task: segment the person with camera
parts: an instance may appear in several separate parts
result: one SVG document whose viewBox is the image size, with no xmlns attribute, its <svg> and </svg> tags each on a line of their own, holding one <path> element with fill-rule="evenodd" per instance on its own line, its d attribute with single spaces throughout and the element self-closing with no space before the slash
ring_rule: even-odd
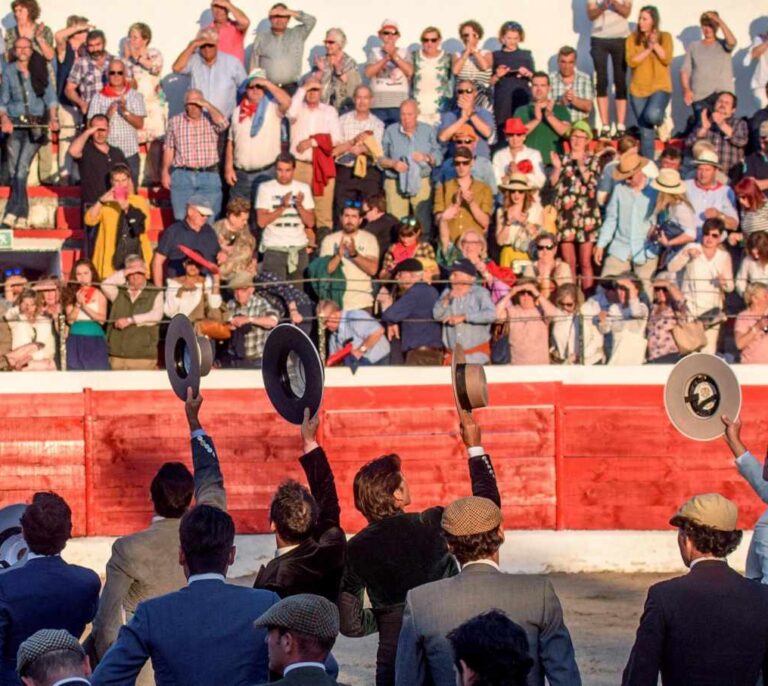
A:
<svg viewBox="0 0 768 686">
<path fill-rule="evenodd" d="M 33 45 L 29 38 L 19 37 L 14 44 L 15 61 L 5 67 L 0 91 L 0 128 L 8 137 L 8 160 L 10 171 L 10 196 L 6 206 L 2 227 L 26 228 L 29 209 L 27 190 L 27 180 L 32 159 L 47 139 L 46 122 L 48 117 L 47 129 L 58 131 L 58 104 L 53 85 L 49 78 L 46 62 L 36 52 L 33 58 Z"/>
</svg>

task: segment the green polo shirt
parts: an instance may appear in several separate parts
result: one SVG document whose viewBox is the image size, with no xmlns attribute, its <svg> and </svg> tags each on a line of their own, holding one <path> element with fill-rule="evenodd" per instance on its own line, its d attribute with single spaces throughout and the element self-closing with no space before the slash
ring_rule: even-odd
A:
<svg viewBox="0 0 768 686">
<path fill-rule="evenodd" d="M 555 151 L 562 155 L 563 151 L 561 138 L 543 117 L 541 123 L 526 137 L 525 146 L 538 150 L 541 154 L 545 165 L 550 163 L 550 153 Z M 518 117 L 526 124 L 534 119 L 534 104 L 517 107 L 513 116 Z M 559 121 L 570 123 L 570 113 L 564 105 L 556 104 L 553 109 L 554 115 Z"/>
</svg>

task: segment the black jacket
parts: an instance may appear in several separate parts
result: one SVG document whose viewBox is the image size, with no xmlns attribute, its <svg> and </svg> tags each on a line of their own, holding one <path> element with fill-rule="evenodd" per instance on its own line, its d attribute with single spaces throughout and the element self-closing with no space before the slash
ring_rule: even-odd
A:
<svg viewBox="0 0 768 686">
<path fill-rule="evenodd" d="M 659 671 L 665 686 L 742 686 L 754 686 L 762 669 L 768 669 L 768 587 L 743 577 L 729 567 L 725 561 L 707 560 L 696 563 L 687 575 L 656 584 L 650 588 L 633 647 L 623 677 L 623 686 L 656 686 Z"/>
</svg>

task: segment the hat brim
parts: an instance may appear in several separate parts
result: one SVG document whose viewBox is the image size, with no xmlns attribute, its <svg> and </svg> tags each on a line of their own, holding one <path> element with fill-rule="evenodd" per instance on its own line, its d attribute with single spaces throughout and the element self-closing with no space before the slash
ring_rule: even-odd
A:
<svg viewBox="0 0 768 686">
<path fill-rule="evenodd" d="M 684 358 L 675 365 L 665 385 L 664 396 L 665 409 L 671 422 L 680 433 L 688 438 L 698 441 L 708 441 L 716 439 L 723 435 L 726 430 L 721 418 L 724 414 L 734 421 L 739 416 L 742 398 L 740 386 L 735 374 L 729 365 L 720 358 L 706 353 L 692 353 Z"/>
<path fill-rule="evenodd" d="M 648 163 L 650 161 L 646 158 L 640 157 L 637 165 L 631 170 L 626 172 L 622 172 L 618 166 L 613 171 L 611 175 L 614 180 L 625 180 L 629 178 L 639 171 L 643 170 L 643 169 Z"/>
<path fill-rule="evenodd" d="M 165 345 L 165 359 L 166 369 L 172 389 L 181 400 L 186 401 L 188 388 L 192 389 L 194 397 L 198 396 L 201 378 L 209 373 L 213 362 L 213 351 L 210 339 L 204 336 L 197 336 L 192 323 L 186 315 L 178 314 L 172 319 L 167 331 Z"/>
<path fill-rule="evenodd" d="M 672 186 L 670 187 L 662 185 L 658 183 L 658 177 L 650 182 L 651 187 L 660 192 L 666 193 L 672 195 L 684 195 L 687 191 L 686 186 L 682 182 L 676 186 Z"/>
<path fill-rule="evenodd" d="M 689 163 L 693 166 L 701 166 L 706 165 L 711 166 L 717 169 L 722 169 L 722 165 L 719 161 L 717 162 L 704 160 L 700 160 L 694 159 Z"/>
<path fill-rule="evenodd" d="M 451 379 L 454 399 L 462 424 L 465 412 L 470 413 L 474 409 L 487 406 L 488 402 L 487 389 L 487 383 L 484 369 L 482 365 L 471 365 L 467 363 L 464 349 L 460 344 L 456 344 L 453 349 L 451 357 Z M 467 373 L 470 366 L 478 369 L 476 378 Z"/>
<path fill-rule="evenodd" d="M 26 509 L 26 505 L 22 503 L 18 503 L 0 508 L 0 534 L 10 529 L 21 527 L 21 517 Z"/>
<path fill-rule="evenodd" d="M 272 329 L 265 342 L 262 364 L 262 373 L 265 389 L 270 400 L 276 411 L 288 422 L 299 425 L 303 422 L 305 408 L 309 408 L 311 417 L 316 415 L 322 403 L 324 384 L 324 370 L 321 358 L 312 340 L 299 328 L 286 322 Z"/>
<path fill-rule="evenodd" d="M 498 185 L 499 190 L 513 192 L 511 191 L 516 191 L 529 192 L 533 190 L 533 187 L 527 185 L 513 184 L 515 185 L 503 184 Z"/>
</svg>

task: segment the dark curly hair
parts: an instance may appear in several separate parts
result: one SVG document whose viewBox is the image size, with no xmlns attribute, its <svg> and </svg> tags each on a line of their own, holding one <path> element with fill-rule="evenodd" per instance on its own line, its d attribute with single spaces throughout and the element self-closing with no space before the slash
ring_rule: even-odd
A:
<svg viewBox="0 0 768 686">
<path fill-rule="evenodd" d="M 309 538 L 317 522 L 319 509 L 317 503 L 307 488 L 294 480 L 287 480 L 278 486 L 270 505 L 269 517 L 280 537 L 286 542 L 292 544 L 298 544 Z"/>
<path fill-rule="evenodd" d="M 168 518 L 180 518 L 187 510 L 191 502 L 194 490 L 194 479 L 188 468 L 181 462 L 167 462 L 162 465 L 153 479 L 150 486 L 150 492 L 155 511 L 158 515 Z"/>
<path fill-rule="evenodd" d="M 401 509 L 397 504 L 393 494 L 403 483 L 401 471 L 401 460 L 397 454 L 388 454 L 369 462 L 360 469 L 355 476 L 353 484 L 354 501 L 356 509 L 361 512 L 370 523 L 401 513 Z"/>
<path fill-rule="evenodd" d="M 743 534 L 742 530 L 728 531 L 721 531 L 708 526 L 695 523 L 687 519 L 679 518 L 672 522 L 681 529 L 686 537 L 690 539 L 697 550 L 702 553 L 712 555 L 718 558 L 724 558 L 731 554 L 740 544 Z"/>
<path fill-rule="evenodd" d="M 450 550 L 462 566 L 469 562 L 489 558 L 499 549 L 503 542 L 503 538 L 497 528 L 483 533 L 464 536 L 455 536 L 443 530 L 443 535 Z"/>
<path fill-rule="evenodd" d="M 61 552 L 71 536 L 72 526 L 71 509 L 63 498 L 54 492 L 38 492 L 33 496 L 32 503 L 27 506 L 21 518 L 21 522 L 24 538 L 28 545 L 30 552 L 40 555 L 55 555 Z"/>
</svg>

